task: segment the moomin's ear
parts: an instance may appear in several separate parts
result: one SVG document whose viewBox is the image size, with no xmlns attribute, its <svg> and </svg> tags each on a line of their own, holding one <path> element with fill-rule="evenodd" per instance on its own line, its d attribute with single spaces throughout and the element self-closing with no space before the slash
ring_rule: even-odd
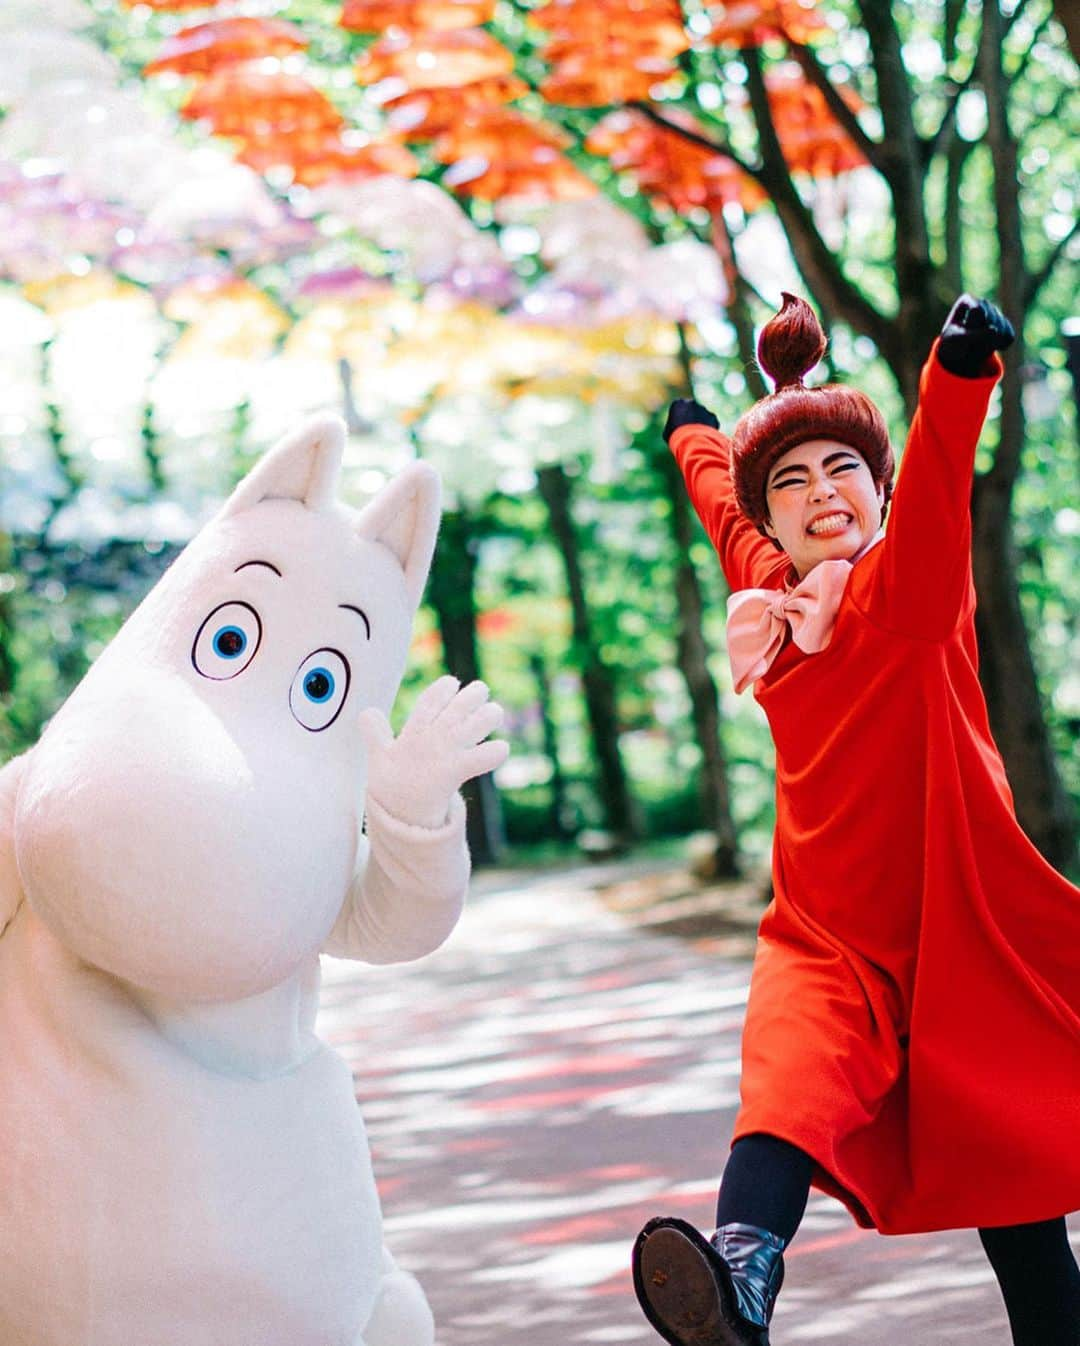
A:
<svg viewBox="0 0 1080 1346">
<path fill-rule="evenodd" d="M 223 507 L 222 515 L 230 515 L 252 507 L 264 500 L 279 498 L 296 500 L 315 510 L 326 509 L 335 498 L 345 440 L 345 424 L 338 416 L 324 414 L 308 420 L 299 429 L 284 437 L 265 454 L 239 483 Z"/>
<path fill-rule="evenodd" d="M 431 564 L 440 517 L 441 491 L 438 473 L 427 463 L 414 462 L 394 477 L 369 503 L 360 513 L 356 522 L 356 532 L 360 537 L 389 547 L 403 569 L 409 599 L 414 608 L 418 606 Z"/>
</svg>

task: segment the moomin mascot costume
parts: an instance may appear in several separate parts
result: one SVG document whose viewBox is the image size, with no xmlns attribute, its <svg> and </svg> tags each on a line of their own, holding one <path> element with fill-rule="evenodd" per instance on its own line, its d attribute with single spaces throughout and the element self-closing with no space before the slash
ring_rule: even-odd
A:
<svg viewBox="0 0 1080 1346">
<path fill-rule="evenodd" d="M 430 565 L 439 515 L 438 476 L 422 463 L 409 466 L 358 515 L 334 501 L 344 436 L 340 421 L 323 417 L 281 443 L 260 461 L 133 614 L 30 751 L 0 772 L 0 1338 L 4 1346 L 432 1346 L 433 1321 L 421 1288 L 386 1251 L 369 1152 L 347 1065 L 314 1035 L 320 951 L 379 963 L 415 958 L 439 946 L 458 920 L 469 872 L 459 785 L 503 761 L 507 745 L 487 738 L 502 715 L 482 684 L 443 678 L 424 691 L 397 739 L 386 722 L 403 671 L 413 618 Z"/>
</svg>

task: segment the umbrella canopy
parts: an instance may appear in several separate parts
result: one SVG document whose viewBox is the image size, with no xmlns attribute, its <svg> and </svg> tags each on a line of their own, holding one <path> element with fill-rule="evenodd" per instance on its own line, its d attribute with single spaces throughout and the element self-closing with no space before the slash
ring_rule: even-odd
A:
<svg viewBox="0 0 1080 1346">
<path fill-rule="evenodd" d="M 224 66 L 270 57 L 280 58 L 307 47 L 307 41 L 295 25 L 279 20 L 239 16 L 215 20 L 184 29 L 167 39 L 159 55 L 144 67 L 144 74 L 151 75 L 168 72 L 184 75 L 206 75 Z"/>
</svg>

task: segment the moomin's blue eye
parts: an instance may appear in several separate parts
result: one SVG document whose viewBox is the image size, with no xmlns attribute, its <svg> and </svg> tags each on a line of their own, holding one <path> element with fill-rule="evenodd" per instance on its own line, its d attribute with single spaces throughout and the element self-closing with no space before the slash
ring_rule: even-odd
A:
<svg viewBox="0 0 1080 1346">
<path fill-rule="evenodd" d="M 324 703 L 332 697 L 335 687 L 335 680 L 330 670 L 320 667 L 309 670 L 304 678 L 303 685 L 304 694 L 310 700 L 318 704 Z"/>
<path fill-rule="evenodd" d="M 237 658 L 243 654 L 248 644 L 247 636 L 239 627 L 230 625 L 220 628 L 213 637 L 213 645 L 215 652 L 225 659 L 232 659 Z"/>
<path fill-rule="evenodd" d="M 238 600 L 221 604 L 210 612 L 199 628 L 192 647 L 192 664 L 202 676 L 215 681 L 224 681 L 235 677 L 249 665 L 261 644 L 262 628 L 258 613 L 247 603 Z"/>
<path fill-rule="evenodd" d="M 289 691 L 289 705 L 294 717 L 300 725 L 312 732 L 319 732 L 329 727 L 338 717 L 349 691 L 351 672 L 347 659 L 340 651 L 325 647 L 309 654 L 298 668 Z"/>
</svg>

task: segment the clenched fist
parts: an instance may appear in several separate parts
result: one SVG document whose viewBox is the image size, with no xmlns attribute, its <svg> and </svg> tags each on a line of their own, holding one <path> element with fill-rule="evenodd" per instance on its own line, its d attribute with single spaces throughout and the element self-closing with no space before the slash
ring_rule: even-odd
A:
<svg viewBox="0 0 1080 1346">
<path fill-rule="evenodd" d="M 975 378 L 985 375 L 987 363 L 992 353 L 1006 349 L 1015 341 L 1015 332 L 1011 323 L 999 309 L 987 300 L 964 294 L 956 300 L 943 326 L 938 346 L 938 358 L 943 367 L 958 377 Z"/>
<path fill-rule="evenodd" d="M 504 710 L 489 698 L 489 687 L 479 680 L 462 687 L 456 678 L 444 675 L 422 691 L 399 734 L 395 737 L 383 712 L 373 707 L 361 712 L 358 722 L 368 750 L 368 795 L 386 811 L 403 822 L 434 829 L 445 823 L 453 796 L 464 782 L 501 766 L 509 754 L 509 745 L 501 740 L 489 740 L 487 736 L 502 724 Z"/>
<path fill-rule="evenodd" d="M 662 433 L 665 442 L 669 442 L 671 436 L 677 428 L 690 424 L 702 424 L 715 429 L 719 428 L 719 421 L 713 412 L 693 399 L 680 398 L 671 403 Z"/>
</svg>

